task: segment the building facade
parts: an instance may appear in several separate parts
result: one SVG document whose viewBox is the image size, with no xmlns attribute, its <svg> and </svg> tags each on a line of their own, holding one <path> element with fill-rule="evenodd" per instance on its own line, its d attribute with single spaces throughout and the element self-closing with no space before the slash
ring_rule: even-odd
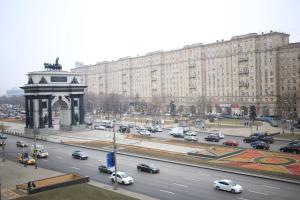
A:
<svg viewBox="0 0 300 200">
<path fill-rule="evenodd" d="M 232 37 L 229 41 L 222 40 L 207 44 L 200 43 L 186 46 L 180 49 L 169 51 L 162 51 L 150 52 L 143 56 L 122 58 L 117 61 L 101 62 L 94 65 L 82 66 L 72 69 L 73 72 L 80 73 L 83 83 L 88 84 L 87 93 L 93 93 L 97 95 L 113 93 L 120 94 L 131 99 L 138 96 L 149 102 L 154 96 L 161 98 L 165 105 L 169 105 L 170 101 L 174 101 L 177 107 L 183 107 L 186 111 L 237 114 L 248 114 L 248 109 L 252 104 L 256 107 L 258 114 L 271 115 L 278 115 L 280 111 L 281 96 L 286 93 L 290 95 L 295 95 L 295 105 L 290 108 L 300 116 L 299 99 L 300 87 L 299 83 L 300 57 L 299 44 L 289 44 L 289 34 L 272 32 L 259 34 L 255 33 Z M 288 75 L 289 73 L 294 77 L 291 81 Z"/>
</svg>

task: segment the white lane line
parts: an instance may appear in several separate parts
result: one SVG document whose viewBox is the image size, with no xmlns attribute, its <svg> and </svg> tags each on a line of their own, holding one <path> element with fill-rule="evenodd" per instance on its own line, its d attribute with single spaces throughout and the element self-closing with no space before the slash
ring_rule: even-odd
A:
<svg viewBox="0 0 300 200">
<path fill-rule="evenodd" d="M 244 200 L 248 200 L 248 199 L 240 197 L 237 199 Z"/>
<path fill-rule="evenodd" d="M 42 159 L 42 161 L 47 162 L 49 161 L 46 159 Z"/>
<path fill-rule="evenodd" d="M 175 193 L 165 190 L 161 190 L 159 191 L 164 192 L 170 194 L 175 195 Z"/>
<path fill-rule="evenodd" d="M 58 159 L 63 159 L 63 158 L 59 156 L 54 156 Z"/>
<path fill-rule="evenodd" d="M 72 166 L 71 168 L 73 169 L 80 170 L 80 168 L 74 167 Z"/>
<path fill-rule="evenodd" d="M 188 186 L 182 184 L 174 183 L 173 184 L 178 186 L 187 188 Z"/>
<path fill-rule="evenodd" d="M 280 188 L 272 186 L 264 185 L 262 185 L 262 186 L 274 189 L 280 189 Z"/>
<path fill-rule="evenodd" d="M 86 163 L 84 164 L 91 167 L 95 167 L 95 165 L 94 164 Z"/>
<path fill-rule="evenodd" d="M 186 180 L 197 182 L 199 182 L 203 180 L 197 179 L 191 179 L 183 178 Z"/>
<path fill-rule="evenodd" d="M 249 192 L 250 192 L 263 195 L 267 196 L 268 194 L 260 192 L 256 192 L 256 191 L 249 190 Z"/>
</svg>

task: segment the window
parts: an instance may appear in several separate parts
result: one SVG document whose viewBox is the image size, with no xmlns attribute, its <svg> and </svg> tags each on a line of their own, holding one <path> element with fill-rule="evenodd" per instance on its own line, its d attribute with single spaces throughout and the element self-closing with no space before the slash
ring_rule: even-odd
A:
<svg viewBox="0 0 300 200">
<path fill-rule="evenodd" d="M 42 108 L 47 108 L 47 102 L 43 101 L 42 104 Z"/>
<path fill-rule="evenodd" d="M 74 102 L 74 107 L 77 107 L 78 105 L 78 101 L 76 99 Z"/>
</svg>

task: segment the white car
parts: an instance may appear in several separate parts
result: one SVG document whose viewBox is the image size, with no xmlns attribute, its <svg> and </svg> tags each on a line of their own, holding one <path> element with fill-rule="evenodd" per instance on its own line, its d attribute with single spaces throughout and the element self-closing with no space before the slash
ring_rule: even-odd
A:
<svg viewBox="0 0 300 200">
<path fill-rule="evenodd" d="M 213 134 L 217 136 L 221 139 L 224 139 L 224 135 L 219 131 L 217 130 L 213 130 L 212 129 L 211 134 Z"/>
<path fill-rule="evenodd" d="M 104 126 L 99 125 L 95 125 L 94 128 L 94 129 L 99 130 L 106 130 L 106 127 Z"/>
<path fill-rule="evenodd" d="M 152 134 L 147 130 L 142 130 L 138 133 L 141 135 L 150 136 Z"/>
<path fill-rule="evenodd" d="M 127 175 L 127 173 L 123 172 L 117 172 L 117 182 L 123 184 L 130 185 L 128 184 L 133 184 L 133 178 Z M 114 171 L 111 175 L 111 177 L 110 177 L 112 182 L 115 182 L 115 174 Z"/>
<path fill-rule="evenodd" d="M 184 133 L 186 136 L 196 136 L 196 133 L 191 131 L 188 131 Z"/>
<path fill-rule="evenodd" d="M 188 141 L 197 142 L 198 140 L 199 139 L 195 136 L 186 136 L 185 135 L 184 140 Z"/>
<path fill-rule="evenodd" d="M 242 186 L 241 186 L 230 180 L 229 180 L 223 179 L 225 180 L 218 180 L 214 181 L 214 188 L 217 190 L 221 190 L 228 191 L 234 193 L 241 193 L 243 189 Z"/>
</svg>

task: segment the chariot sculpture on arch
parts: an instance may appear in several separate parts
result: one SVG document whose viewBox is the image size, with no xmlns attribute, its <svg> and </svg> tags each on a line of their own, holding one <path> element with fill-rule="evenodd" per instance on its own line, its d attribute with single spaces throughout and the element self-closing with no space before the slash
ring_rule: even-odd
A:
<svg viewBox="0 0 300 200">
<path fill-rule="evenodd" d="M 49 71 L 50 69 L 50 71 L 53 70 L 60 70 L 58 71 L 62 70 L 62 68 L 61 64 L 58 63 L 59 57 L 57 57 L 54 64 L 46 63 L 44 63 L 45 70 Z"/>
</svg>

